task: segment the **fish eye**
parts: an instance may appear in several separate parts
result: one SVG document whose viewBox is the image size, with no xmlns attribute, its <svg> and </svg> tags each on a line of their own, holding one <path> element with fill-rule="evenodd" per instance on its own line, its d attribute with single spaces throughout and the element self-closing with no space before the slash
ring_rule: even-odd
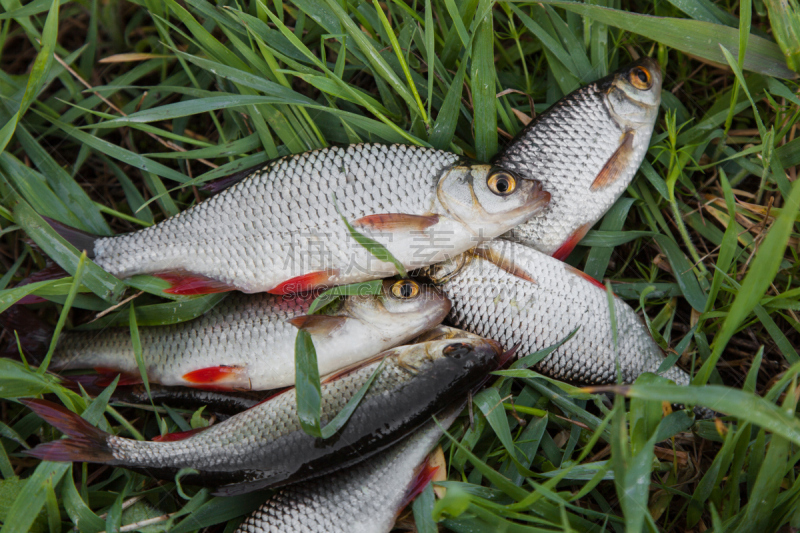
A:
<svg viewBox="0 0 800 533">
<path fill-rule="evenodd" d="M 394 283 L 391 288 L 391 292 L 394 297 L 400 299 L 411 299 L 416 297 L 420 291 L 420 287 L 416 282 L 409 280 L 401 280 Z"/>
<path fill-rule="evenodd" d="M 506 196 L 514 192 L 516 185 L 516 178 L 506 171 L 496 171 L 490 175 L 487 181 L 487 184 L 489 188 L 495 195 Z"/>
<path fill-rule="evenodd" d="M 642 90 L 648 90 L 652 85 L 652 78 L 650 72 L 646 69 L 642 67 L 635 67 L 630 71 L 629 78 L 632 85 L 636 88 Z"/>
</svg>

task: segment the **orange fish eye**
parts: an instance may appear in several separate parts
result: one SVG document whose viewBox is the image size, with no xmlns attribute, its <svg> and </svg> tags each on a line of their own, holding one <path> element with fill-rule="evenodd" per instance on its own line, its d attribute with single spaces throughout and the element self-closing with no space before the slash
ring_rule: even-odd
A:
<svg viewBox="0 0 800 533">
<path fill-rule="evenodd" d="M 652 78 L 650 72 L 646 68 L 638 66 L 631 70 L 629 76 L 629 80 L 634 87 L 640 90 L 648 90 L 652 85 Z"/>
<path fill-rule="evenodd" d="M 516 178 L 506 171 L 498 171 L 491 174 L 487 180 L 487 184 L 489 188 L 495 195 L 506 196 L 514 192 L 516 185 Z"/>
<path fill-rule="evenodd" d="M 420 287 L 416 282 L 409 280 L 401 280 L 394 283 L 391 288 L 391 292 L 393 296 L 399 299 L 411 299 L 416 297 L 420 291 Z"/>
</svg>

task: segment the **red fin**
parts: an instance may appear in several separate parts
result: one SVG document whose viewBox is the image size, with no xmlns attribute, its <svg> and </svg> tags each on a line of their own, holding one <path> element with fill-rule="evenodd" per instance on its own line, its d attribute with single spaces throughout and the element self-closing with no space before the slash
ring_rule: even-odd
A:
<svg viewBox="0 0 800 533">
<path fill-rule="evenodd" d="M 224 292 L 234 290 L 235 288 L 223 282 L 211 279 L 201 275 L 181 272 L 164 272 L 153 275 L 170 283 L 172 286 L 162 292 L 169 294 L 186 296 L 191 295 L 200 295 Z"/>
<path fill-rule="evenodd" d="M 413 230 L 420 231 L 428 228 L 438 223 L 439 219 L 439 215 L 433 215 L 423 216 L 391 213 L 389 214 L 379 214 L 369 215 L 358 219 L 353 222 L 353 226 L 358 226 L 378 231 L 384 231 L 391 232 L 405 230 Z"/>
<path fill-rule="evenodd" d="M 169 433 L 152 438 L 152 442 L 169 442 L 180 441 L 186 439 L 199 433 L 209 428 L 207 427 L 198 428 L 186 431 Z"/>
<path fill-rule="evenodd" d="M 221 365 L 221 366 L 202 368 L 186 373 L 181 377 L 192 384 L 199 386 L 207 390 L 232 390 L 240 387 L 242 380 L 242 374 L 246 373 L 243 367 L 232 365 Z M 249 379 L 245 376 L 244 378 L 249 384 Z"/>
<path fill-rule="evenodd" d="M 586 273 L 575 268 L 570 265 L 566 265 L 566 269 L 571 273 L 581 277 L 595 286 L 599 288 L 604 291 L 606 291 L 606 288 L 604 284 Z"/>
<path fill-rule="evenodd" d="M 97 428 L 76 414 L 63 407 L 48 401 L 32 399 L 23 399 L 19 401 L 31 409 L 40 417 L 71 438 L 41 444 L 32 450 L 25 451 L 26 454 L 43 460 L 56 461 L 107 462 L 114 460 L 113 454 L 107 443 L 108 434 Z"/>
<path fill-rule="evenodd" d="M 622 136 L 619 147 L 610 157 L 596 177 L 591 186 L 591 190 L 597 190 L 609 186 L 617 180 L 620 174 L 629 163 L 633 148 L 634 133 L 631 131 L 627 131 Z"/>
<path fill-rule="evenodd" d="M 327 285 L 330 279 L 338 273 L 335 269 L 328 271 L 319 271 L 310 273 L 295 277 L 280 284 L 267 292 L 271 294 L 278 295 L 292 294 L 300 292 L 304 292 Z"/>
<path fill-rule="evenodd" d="M 519 278 L 530 282 L 536 284 L 536 281 L 522 268 L 513 263 L 514 262 L 505 257 L 494 250 L 489 248 L 476 248 L 473 253 L 477 256 L 489 261 L 499 268 Z"/>
<path fill-rule="evenodd" d="M 321 315 L 303 315 L 288 320 L 288 322 L 297 328 L 306 330 L 309 334 L 316 335 L 325 335 L 329 334 L 348 320 L 346 317 Z"/>
<path fill-rule="evenodd" d="M 422 466 L 411 484 L 408 488 L 402 504 L 401 503 L 400 509 L 404 508 L 417 497 L 434 478 L 439 470 L 439 466 L 432 466 L 428 460 Z"/>
<path fill-rule="evenodd" d="M 588 223 L 581 226 L 573 232 L 573 233 L 551 256 L 562 261 L 566 260 L 566 259 L 575 247 L 583 238 L 588 232 L 592 225 Z"/>
<path fill-rule="evenodd" d="M 101 387 L 106 387 L 111 384 L 118 374 L 120 377 L 118 386 L 122 386 L 133 385 L 143 383 L 143 381 L 140 374 L 122 372 L 117 369 L 104 367 L 96 367 L 93 369 L 101 375 L 94 380 L 94 385 Z"/>
</svg>

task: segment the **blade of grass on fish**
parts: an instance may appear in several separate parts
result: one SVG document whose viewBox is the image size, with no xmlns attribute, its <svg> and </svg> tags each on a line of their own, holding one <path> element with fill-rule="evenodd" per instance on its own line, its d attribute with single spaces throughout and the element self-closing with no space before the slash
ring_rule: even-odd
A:
<svg viewBox="0 0 800 533">
<path fill-rule="evenodd" d="M 368 379 L 355 395 L 350 399 L 342 410 L 327 424 L 321 429 L 321 435 L 323 439 L 328 439 L 334 435 L 345 425 L 375 379 L 382 371 L 385 362 L 384 358 Z"/>
<path fill-rule="evenodd" d="M 21 198 L 15 198 L 14 216 L 17 223 L 25 230 L 27 235 L 37 243 L 46 254 L 68 272 L 72 273 L 76 271 L 80 257 L 80 252 L 60 236 Z M 126 287 L 124 283 L 102 269 L 91 261 L 87 260 L 82 282 L 85 286 L 101 298 L 111 303 L 117 303 L 121 297 Z"/>
<path fill-rule="evenodd" d="M 4 151 L 15 132 L 17 125 L 46 83 L 53 62 L 55 49 L 57 45 L 59 12 L 60 2 L 57 0 L 53 0 L 46 19 L 42 32 L 41 46 L 29 75 L 25 91 L 20 102 L 19 108 L 10 119 L 0 130 L 0 152 Z"/>
<path fill-rule="evenodd" d="M 136 318 L 138 326 L 162 326 L 189 321 L 201 316 L 227 297 L 231 293 L 216 293 L 172 302 L 140 306 L 135 309 Z M 129 322 L 128 312 L 123 310 L 104 316 L 99 319 L 73 328 L 78 331 L 97 330 L 109 327 L 127 326 Z"/>
<path fill-rule="evenodd" d="M 543 3 L 563 8 L 612 26 L 641 35 L 676 49 L 719 64 L 725 64 L 725 59 L 717 46 L 721 45 L 728 49 L 738 49 L 739 33 L 737 29 L 701 21 L 666 17 L 656 17 L 591 5 L 555 0 L 543 0 Z M 744 68 L 751 71 L 780 78 L 792 79 L 797 75 L 786 67 L 784 57 L 777 45 L 763 38 L 753 35 L 750 40 L 744 62 Z"/>
<path fill-rule="evenodd" d="M 374 257 L 380 261 L 393 264 L 400 276 L 404 278 L 408 277 L 405 267 L 380 243 L 358 232 L 349 222 L 340 211 L 335 194 L 332 194 L 332 199 L 335 208 L 349 232 L 352 238 L 371 253 Z"/>
<path fill-rule="evenodd" d="M 373 280 L 371 281 L 358 283 L 334 287 L 327 290 L 315 298 L 308 310 L 306 314 L 313 314 L 326 306 L 340 296 L 359 295 L 373 295 L 380 294 L 382 290 L 382 280 Z"/>
<path fill-rule="evenodd" d="M 295 380 L 297 413 L 301 426 L 306 433 L 317 438 L 321 437 L 321 389 L 319 371 L 316 353 L 311 336 L 306 330 L 300 329 L 297 334 L 295 345 L 295 360 L 296 376 Z"/>
<path fill-rule="evenodd" d="M 711 357 L 706 360 L 694 379 L 693 384 L 701 385 L 707 383 L 712 371 L 728 342 L 740 325 L 750 314 L 770 286 L 779 270 L 790 235 L 793 230 L 795 214 L 800 208 L 800 186 L 796 181 L 792 186 L 790 196 L 785 198 L 784 211 L 778 215 L 758 249 L 753 260 L 721 328 L 714 338 Z"/>
<path fill-rule="evenodd" d="M 80 256 L 69 293 L 63 307 L 51 339 L 50 346 L 44 359 L 37 371 L 40 374 L 44 374 L 48 367 L 51 359 L 54 352 L 61 332 L 66 322 L 71 307 L 81 283 L 85 266 L 87 262 L 86 251 L 83 251 Z"/>
<path fill-rule="evenodd" d="M 494 59 L 494 43 L 493 16 L 490 10 L 479 22 L 475 31 L 472 49 L 470 77 L 473 102 L 473 125 L 475 140 L 476 158 L 480 161 L 489 161 L 498 150 L 497 123 L 495 70 Z"/>
</svg>

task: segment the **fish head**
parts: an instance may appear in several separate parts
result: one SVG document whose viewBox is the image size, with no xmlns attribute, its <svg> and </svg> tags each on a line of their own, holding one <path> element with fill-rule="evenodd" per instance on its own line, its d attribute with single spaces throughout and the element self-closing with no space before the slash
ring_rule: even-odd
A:
<svg viewBox="0 0 800 533">
<path fill-rule="evenodd" d="M 343 312 L 349 316 L 355 318 L 387 335 L 398 332 L 407 338 L 439 324 L 450 311 L 451 303 L 441 290 L 431 284 L 411 279 L 390 278 L 382 281 L 380 294 L 358 295 L 349 297 L 345 302 Z"/>
<path fill-rule="evenodd" d="M 437 199 L 446 213 L 464 226 L 474 235 L 475 244 L 495 237 L 526 221 L 540 212 L 550 203 L 550 193 L 543 191 L 540 181 L 523 178 L 512 172 L 492 165 L 474 163 L 455 165 L 442 176 L 437 186 Z"/>
<path fill-rule="evenodd" d="M 661 98 L 662 74 L 659 64 L 653 59 L 645 57 L 619 70 L 610 77 L 606 94 L 609 111 L 620 125 L 635 129 L 641 125 L 651 125 L 655 122 Z"/>
<path fill-rule="evenodd" d="M 499 360 L 503 352 L 501 345 L 496 341 L 476 336 L 443 340 L 435 340 L 396 348 L 398 364 L 409 371 L 418 371 L 428 365 L 440 362 L 455 364 L 467 369 L 475 367 L 484 368 L 491 365 Z"/>
</svg>

